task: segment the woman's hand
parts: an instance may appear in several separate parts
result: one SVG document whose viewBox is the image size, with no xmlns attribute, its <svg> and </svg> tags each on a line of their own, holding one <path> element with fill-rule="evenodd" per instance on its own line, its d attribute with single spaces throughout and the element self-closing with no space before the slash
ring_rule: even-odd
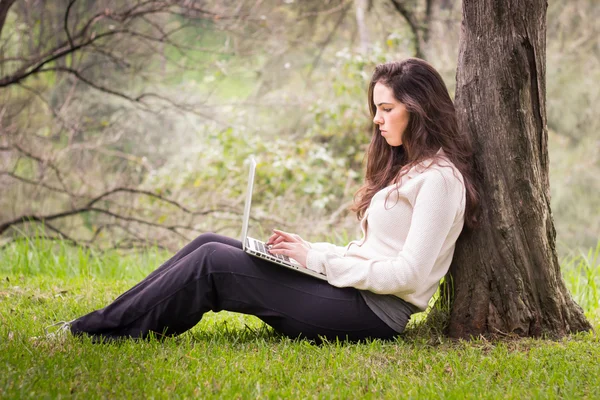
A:
<svg viewBox="0 0 600 400">
<path fill-rule="evenodd" d="M 269 247 L 268 251 L 274 254 L 278 254 L 285 255 L 295 260 L 306 268 L 307 253 L 310 248 L 310 244 L 302 239 L 299 235 L 289 233 L 274 229 L 273 234 L 266 243 Z"/>
</svg>

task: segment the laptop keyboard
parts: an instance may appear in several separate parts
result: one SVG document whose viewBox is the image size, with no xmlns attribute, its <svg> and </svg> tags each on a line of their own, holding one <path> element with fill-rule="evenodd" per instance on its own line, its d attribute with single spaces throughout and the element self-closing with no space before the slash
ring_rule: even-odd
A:
<svg viewBox="0 0 600 400">
<path fill-rule="evenodd" d="M 260 252 L 261 252 L 272 257 L 286 262 L 291 263 L 291 262 L 288 256 L 282 255 L 278 255 L 270 253 L 269 253 L 267 248 L 264 244 L 264 243 L 259 241 L 255 241 Z"/>
</svg>

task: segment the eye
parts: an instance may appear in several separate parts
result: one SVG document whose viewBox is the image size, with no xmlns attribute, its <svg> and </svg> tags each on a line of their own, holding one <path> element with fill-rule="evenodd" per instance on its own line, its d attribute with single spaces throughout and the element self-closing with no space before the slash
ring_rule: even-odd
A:
<svg viewBox="0 0 600 400">
<path fill-rule="evenodd" d="M 389 112 L 393 109 L 389 108 L 383 108 L 383 111 L 385 112 Z"/>
</svg>

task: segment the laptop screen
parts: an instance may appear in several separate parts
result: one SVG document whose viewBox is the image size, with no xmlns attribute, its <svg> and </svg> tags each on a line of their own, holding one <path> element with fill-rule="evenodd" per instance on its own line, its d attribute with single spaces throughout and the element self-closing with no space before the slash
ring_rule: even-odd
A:
<svg viewBox="0 0 600 400">
<path fill-rule="evenodd" d="M 252 197 L 254 177 L 255 173 L 256 165 L 256 159 L 251 155 L 248 159 L 249 165 L 249 173 L 247 190 L 245 203 L 243 220 L 241 236 L 241 240 L 244 251 L 246 248 L 246 239 L 248 231 L 249 217 Z"/>
</svg>

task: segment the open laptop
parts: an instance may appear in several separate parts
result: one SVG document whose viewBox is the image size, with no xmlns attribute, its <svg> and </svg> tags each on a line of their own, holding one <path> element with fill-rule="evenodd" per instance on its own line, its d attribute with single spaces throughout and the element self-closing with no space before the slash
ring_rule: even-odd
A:
<svg viewBox="0 0 600 400">
<path fill-rule="evenodd" d="M 247 236 L 254 180 L 256 167 L 256 162 L 252 155 L 249 159 L 249 174 L 247 192 L 246 196 L 241 237 L 241 241 L 243 245 L 243 250 L 247 253 L 253 256 L 258 257 L 284 267 L 289 268 L 301 273 L 309 275 L 322 280 L 327 280 L 325 275 L 308 269 L 304 267 L 295 260 L 283 255 L 276 255 L 268 252 L 268 247 L 264 242 L 251 238 Z"/>
</svg>

